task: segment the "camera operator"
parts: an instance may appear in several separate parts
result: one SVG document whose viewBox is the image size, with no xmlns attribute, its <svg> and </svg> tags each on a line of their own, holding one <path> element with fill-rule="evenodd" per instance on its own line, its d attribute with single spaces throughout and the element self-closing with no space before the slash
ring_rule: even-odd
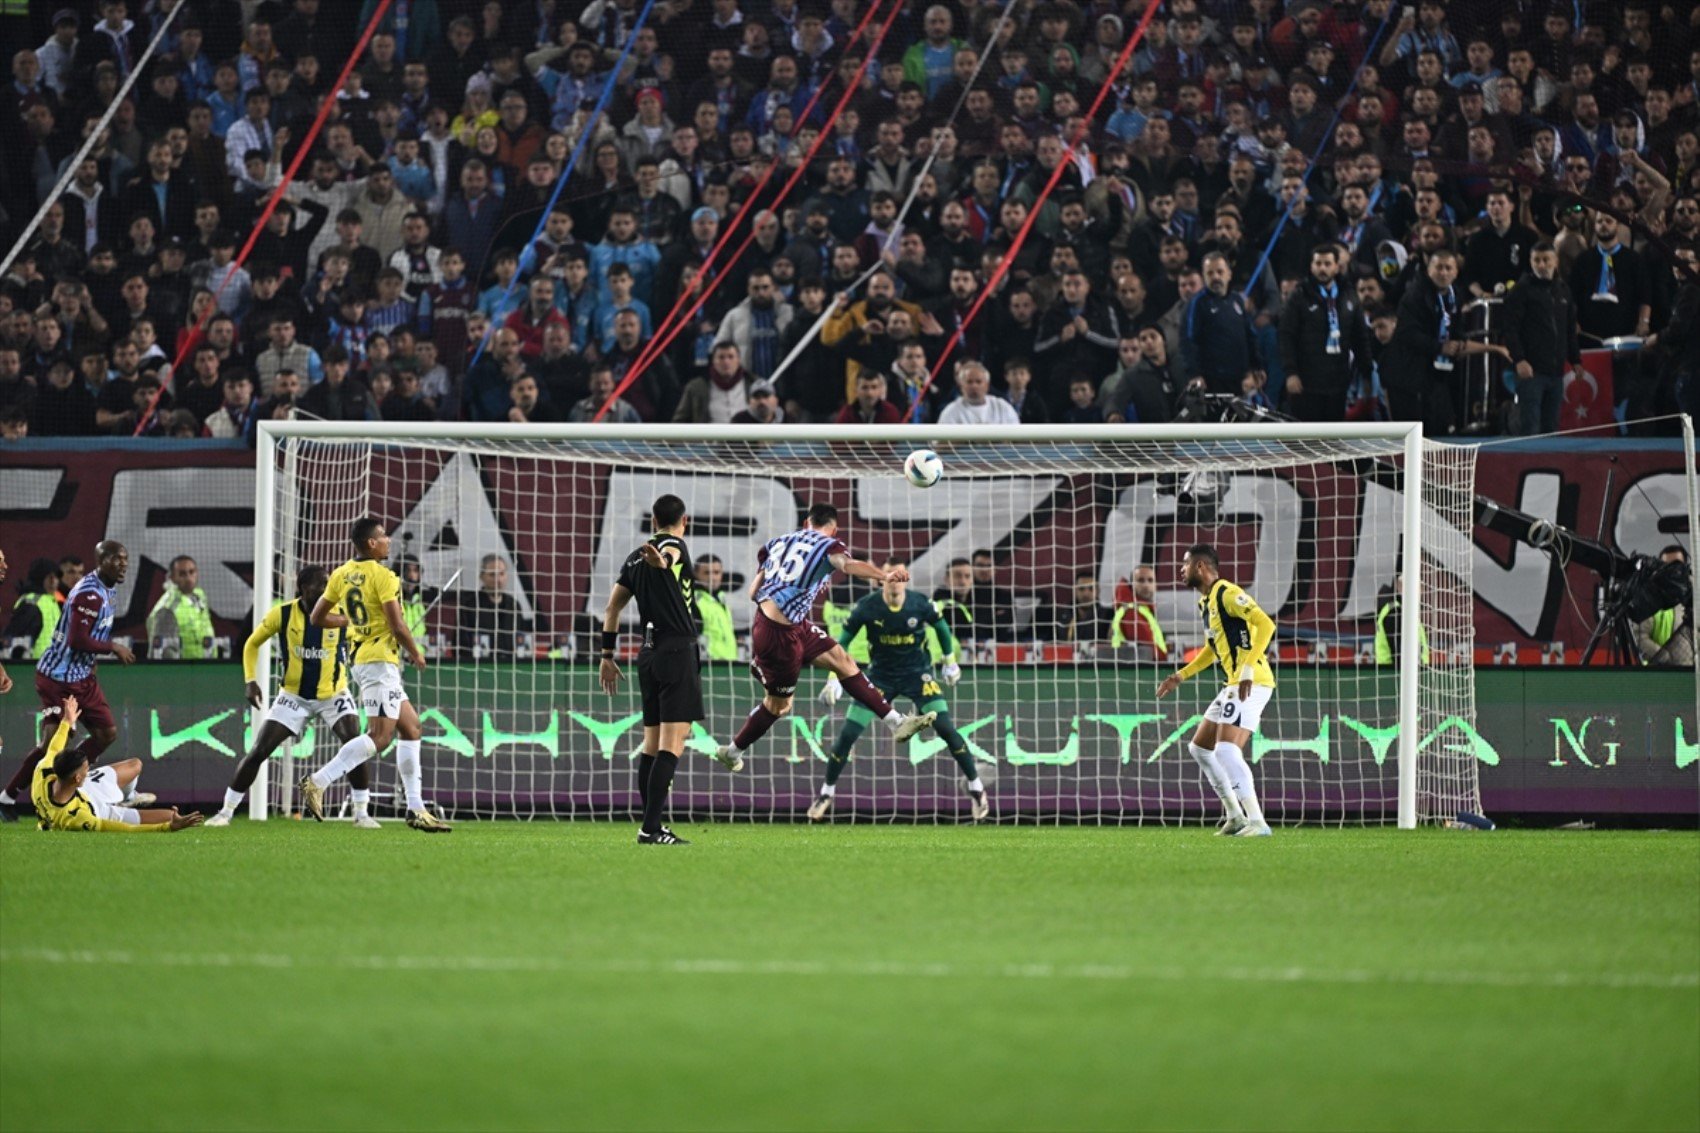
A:
<svg viewBox="0 0 1700 1133">
<path fill-rule="evenodd" d="M 1658 611 L 1645 620 L 1634 623 L 1633 637 L 1644 665 L 1687 667 L 1694 663 L 1693 614 L 1691 602 L 1687 605 L 1679 604 Z M 1661 563 L 1689 563 L 1686 554 L 1680 546 L 1673 544 L 1663 549 L 1659 557 Z"/>
</svg>

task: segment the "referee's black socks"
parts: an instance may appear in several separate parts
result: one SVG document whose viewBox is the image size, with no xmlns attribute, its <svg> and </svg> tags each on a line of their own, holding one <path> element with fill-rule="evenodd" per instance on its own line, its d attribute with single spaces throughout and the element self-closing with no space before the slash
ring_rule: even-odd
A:
<svg viewBox="0 0 1700 1133">
<path fill-rule="evenodd" d="M 679 761 L 679 755 L 663 751 L 653 756 L 653 766 L 650 771 L 644 810 L 643 831 L 651 834 L 660 833 L 662 826 L 662 818 L 671 784 Z"/>
<path fill-rule="evenodd" d="M 641 803 L 640 810 L 646 810 L 649 796 L 649 778 L 656 762 L 656 756 L 648 753 L 642 753 L 639 758 L 636 774 L 636 780 Z"/>
</svg>

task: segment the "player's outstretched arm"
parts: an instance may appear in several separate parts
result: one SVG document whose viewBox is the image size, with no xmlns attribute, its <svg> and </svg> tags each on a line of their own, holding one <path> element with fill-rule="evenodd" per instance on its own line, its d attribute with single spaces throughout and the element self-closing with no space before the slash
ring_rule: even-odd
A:
<svg viewBox="0 0 1700 1133">
<path fill-rule="evenodd" d="M 1207 642 L 1195 658 L 1181 669 L 1167 677 L 1160 684 L 1157 691 L 1158 698 L 1165 697 L 1177 689 L 1181 683 L 1204 671 L 1216 663 L 1216 656 L 1211 645 Z"/>
<path fill-rule="evenodd" d="M 852 577 L 864 578 L 882 584 L 887 581 L 909 581 L 908 570 L 900 565 L 887 570 L 868 562 L 858 560 L 846 553 L 832 555 L 830 561 L 834 567 Z"/>
</svg>

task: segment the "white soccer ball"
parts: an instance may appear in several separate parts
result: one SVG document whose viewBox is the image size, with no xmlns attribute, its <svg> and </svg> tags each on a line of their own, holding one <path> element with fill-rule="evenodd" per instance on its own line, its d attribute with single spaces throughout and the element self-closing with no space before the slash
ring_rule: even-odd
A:
<svg viewBox="0 0 1700 1133">
<path fill-rule="evenodd" d="M 904 462 L 904 475 L 910 484 L 918 488 L 930 488 L 939 482 L 943 475 L 943 462 L 932 449 L 919 449 L 910 453 Z"/>
</svg>

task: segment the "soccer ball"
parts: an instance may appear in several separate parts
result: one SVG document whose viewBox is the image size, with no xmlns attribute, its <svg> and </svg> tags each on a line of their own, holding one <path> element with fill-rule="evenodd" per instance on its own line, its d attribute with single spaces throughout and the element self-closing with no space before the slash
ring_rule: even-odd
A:
<svg viewBox="0 0 1700 1133">
<path fill-rule="evenodd" d="M 929 449 L 919 449 L 910 453 L 904 462 L 904 475 L 912 486 L 919 488 L 930 488 L 939 482 L 943 474 L 943 462 L 936 453 Z"/>
</svg>

